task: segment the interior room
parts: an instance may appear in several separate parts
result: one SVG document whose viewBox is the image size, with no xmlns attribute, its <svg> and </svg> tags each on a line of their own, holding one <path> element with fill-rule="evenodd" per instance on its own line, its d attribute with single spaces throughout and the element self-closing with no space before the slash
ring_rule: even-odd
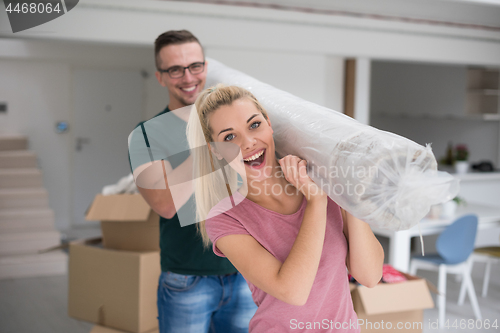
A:
<svg viewBox="0 0 500 333">
<path fill-rule="evenodd" d="M 17 10 L 6 0 L 0 6 L 0 332 L 142 333 L 158 331 L 157 293 L 160 264 L 158 215 L 137 191 L 131 171 L 130 137 L 137 124 L 150 120 L 173 103 L 166 86 L 159 83 L 156 60 L 154 42 L 158 35 L 170 30 L 188 30 L 200 40 L 209 77 L 217 62 L 305 101 L 331 119 L 350 117 L 365 131 L 369 126 L 410 140 L 432 155 L 426 176 L 458 185 L 445 200 L 433 202 L 408 190 L 409 205 L 418 206 L 420 217 L 407 229 L 369 225 L 384 251 L 384 267 L 405 280 L 399 283 L 381 283 L 370 289 L 353 280 L 349 285 L 354 311 L 362 322 L 361 333 L 396 329 L 401 332 L 498 331 L 500 314 L 500 0 L 294 0 L 167 1 L 159 0 L 66 0 L 61 2 L 61 13 L 40 23 L 29 17 L 21 28 L 22 5 Z M 474 220 L 469 249 L 460 262 L 430 261 L 434 252 L 441 260 L 446 234 L 465 217 Z M 406 189 L 429 189 L 429 183 L 408 183 Z M 399 176 L 403 179 L 415 169 L 415 158 Z M 445 246 L 464 248 L 457 237 Z M 97 249 L 108 253 L 92 256 Z M 443 187 L 436 186 L 436 192 L 444 193 Z M 115 288 L 115 277 L 123 283 Z M 381 327 L 383 321 L 395 327 Z"/>
</svg>

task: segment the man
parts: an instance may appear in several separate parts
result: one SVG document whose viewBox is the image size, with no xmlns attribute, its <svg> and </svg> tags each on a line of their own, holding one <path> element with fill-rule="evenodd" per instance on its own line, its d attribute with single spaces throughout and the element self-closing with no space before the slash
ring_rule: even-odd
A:
<svg viewBox="0 0 500 333">
<path fill-rule="evenodd" d="M 136 157 L 142 153 L 133 150 L 129 142 L 131 164 L 139 191 L 152 209 L 160 215 L 160 243 L 162 272 L 159 282 L 157 303 L 160 333 L 173 332 L 248 332 L 249 321 L 257 309 L 245 280 L 226 258 L 217 257 L 210 248 L 204 248 L 195 223 L 195 208 L 192 187 L 186 185 L 184 194 L 176 197 L 176 204 L 182 203 L 182 207 L 177 211 L 168 184 L 162 188 L 142 184 L 158 183 L 159 178 L 167 184 L 167 179 L 190 179 L 192 170 L 192 160 L 186 138 L 187 115 L 182 116 L 166 118 L 167 113 L 194 103 L 198 95 L 204 88 L 207 71 L 203 48 L 196 37 L 186 30 L 165 32 L 156 39 L 155 44 L 156 78 L 161 85 L 168 89 L 170 99 L 167 108 L 149 121 L 138 125 L 139 134 L 130 139 L 137 148 L 137 140 L 142 140 L 142 151 L 147 147 L 149 156 L 144 153 L 141 159 Z M 181 226 L 179 215 L 191 219 L 190 225 Z M 152 163 L 137 162 L 148 156 Z M 169 159 L 173 154 L 177 157 Z"/>
</svg>

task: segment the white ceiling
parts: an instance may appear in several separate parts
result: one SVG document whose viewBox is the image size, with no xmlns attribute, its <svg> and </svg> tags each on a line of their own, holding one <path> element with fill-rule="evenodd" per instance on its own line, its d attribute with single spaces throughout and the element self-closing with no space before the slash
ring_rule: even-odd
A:
<svg viewBox="0 0 500 333">
<path fill-rule="evenodd" d="M 495 31 L 500 31 L 500 0 L 176 0 L 182 2 L 205 3 L 250 7 L 272 8 L 284 11 L 310 12 L 320 14 L 341 16 L 366 17 L 392 21 L 407 21 L 424 24 L 439 24 L 476 29 L 486 29 L 491 28 Z"/>
</svg>

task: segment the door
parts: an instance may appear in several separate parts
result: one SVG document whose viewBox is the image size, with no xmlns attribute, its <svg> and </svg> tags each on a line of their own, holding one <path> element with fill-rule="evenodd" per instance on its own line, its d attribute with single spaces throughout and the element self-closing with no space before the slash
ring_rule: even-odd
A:
<svg viewBox="0 0 500 333">
<path fill-rule="evenodd" d="M 73 172 L 73 226 L 85 224 L 85 213 L 96 194 L 101 192 L 102 188 L 107 185 L 114 184 L 121 178 L 130 174 L 127 139 L 130 133 L 142 118 L 143 92 L 143 80 L 139 70 L 110 70 L 76 69 L 73 73 L 72 85 L 74 117 L 72 130 L 74 142 L 73 164 L 72 168 Z"/>
</svg>

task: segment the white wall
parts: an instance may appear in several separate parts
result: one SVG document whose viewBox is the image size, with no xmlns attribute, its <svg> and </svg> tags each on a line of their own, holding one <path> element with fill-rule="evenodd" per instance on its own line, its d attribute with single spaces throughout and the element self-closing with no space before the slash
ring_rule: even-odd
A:
<svg viewBox="0 0 500 333">
<path fill-rule="evenodd" d="M 459 66 L 450 65 L 385 61 L 373 61 L 372 65 L 371 112 L 374 116 L 383 112 L 393 115 L 424 115 L 439 116 L 450 115 L 461 116 L 465 115 L 465 100 L 467 67 L 463 65 Z"/>
<path fill-rule="evenodd" d="M 461 119 L 442 119 L 407 117 L 371 116 L 371 125 L 377 128 L 395 133 L 406 137 L 422 145 L 431 142 L 433 151 L 437 159 L 445 156 L 447 145 L 450 141 L 455 145 L 461 143 L 467 144 L 470 152 L 469 158 L 472 163 L 482 160 L 490 160 L 498 167 L 496 161 L 499 153 L 498 148 L 498 137 L 499 125 L 497 121 L 488 121 Z"/>
<path fill-rule="evenodd" d="M 469 160 L 474 163 L 483 160 L 490 160 L 495 164 L 500 156 L 499 134 L 500 136 L 499 121 L 486 121 L 465 117 L 466 75 L 466 66 L 456 66 L 431 64 L 376 61 L 372 63 L 371 96 L 371 126 L 404 136 L 422 145 L 432 143 L 433 152 L 438 160 L 445 156 L 448 143 L 466 143 L 470 151 Z M 500 181 L 462 181 L 459 195 L 469 202 L 500 207 Z M 476 246 L 486 246 L 498 244 L 499 227 L 477 231 Z M 427 252 L 435 251 L 436 235 L 424 237 Z M 416 251 L 420 250 L 420 245 L 417 241 Z"/>
<path fill-rule="evenodd" d="M 144 108 L 145 112 L 143 119 L 147 120 L 153 117 L 165 109 L 169 102 L 168 90 L 164 87 L 159 84 L 154 74 L 154 69 L 148 70 L 148 77 L 145 84 L 145 89 L 144 93 L 145 99 L 145 104 Z M 151 53 L 153 52 L 151 49 Z"/>
<path fill-rule="evenodd" d="M 344 87 L 345 81 L 345 60 L 346 59 L 332 56 L 327 56 L 325 70 L 326 74 L 325 91 L 325 102 L 324 106 L 333 110 L 344 112 L 344 97 L 345 91 Z"/>
<path fill-rule="evenodd" d="M 48 192 L 50 207 L 55 210 L 56 225 L 61 231 L 71 227 L 72 205 L 72 157 L 74 153 L 75 142 L 71 129 L 73 125 L 71 90 L 73 68 L 120 68 L 143 69 L 151 74 L 146 81 L 147 96 L 143 102 L 144 108 L 137 110 L 143 120 L 150 114 L 157 114 L 166 104 L 166 94 L 162 89 L 158 89 L 156 79 L 153 75 L 153 63 L 152 48 L 140 48 L 56 42 L 30 41 L 0 40 L 0 101 L 8 102 L 8 113 L 0 113 L 0 134 L 25 134 L 29 140 L 29 149 L 34 151 L 38 157 L 38 161 L 43 173 L 43 183 Z M 56 121 L 68 121 L 70 125 L 69 132 L 62 134 L 57 134 L 54 129 Z"/>
<path fill-rule="evenodd" d="M 454 144 L 464 143 L 468 145 L 470 153 L 470 161 L 489 160 L 496 164 L 500 153 L 499 140 L 499 121 L 485 121 L 478 119 L 465 118 L 466 74 L 466 66 L 457 66 L 415 63 L 387 62 L 373 61 L 372 66 L 371 97 L 371 125 L 381 129 L 396 133 L 409 138 L 420 144 L 432 143 L 434 153 L 437 159 L 445 155 L 447 146 L 450 141 Z"/>
<path fill-rule="evenodd" d="M 0 115 L 0 134 L 22 134 L 29 137 L 29 149 L 37 153 L 39 166 L 43 173 L 43 182 L 49 194 L 49 205 L 55 212 L 57 227 L 63 228 L 68 226 L 70 212 L 70 175 L 71 133 L 56 134 L 54 130 L 56 121 L 60 120 L 71 121 L 71 115 L 69 111 L 70 101 L 70 69 L 68 64 L 62 64 L 46 62 L 35 62 L 23 60 L 0 60 L 0 100 L 8 103 L 8 112 Z"/>
<path fill-rule="evenodd" d="M 212 48 L 206 48 L 206 55 L 215 59 L 227 65 L 243 72 L 263 82 L 307 100 L 342 112 L 343 108 L 343 80 L 344 76 L 343 67 L 344 58 L 313 54 L 255 50 L 220 49 Z"/>
</svg>

